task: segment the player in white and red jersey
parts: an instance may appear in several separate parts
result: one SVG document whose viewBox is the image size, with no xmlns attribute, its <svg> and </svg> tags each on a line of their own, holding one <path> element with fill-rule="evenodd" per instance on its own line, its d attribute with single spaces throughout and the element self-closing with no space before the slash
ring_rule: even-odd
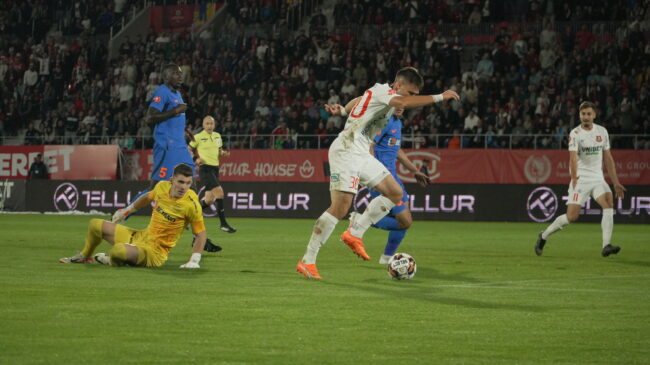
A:
<svg viewBox="0 0 650 365">
<path fill-rule="evenodd" d="M 549 236 L 570 223 L 576 221 L 579 216 L 581 207 L 591 196 L 595 199 L 603 210 L 601 225 L 602 231 L 602 249 L 601 254 L 605 257 L 619 252 L 621 247 L 610 244 L 613 228 L 613 195 L 603 176 L 603 159 L 613 183 L 617 198 L 622 199 L 626 189 L 620 184 L 617 175 L 614 161 L 610 151 L 608 131 L 603 127 L 593 123 L 596 116 L 596 106 L 590 102 L 582 102 L 579 107 L 581 125 L 572 130 L 569 137 L 570 168 L 571 180 L 568 192 L 567 213 L 556 218 L 548 228 L 539 234 L 535 247 L 535 251 L 538 256 L 542 255 L 544 246 Z"/>
<path fill-rule="evenodd" d="M 320 248 L 328 239 L 339 220 L 346 216 L 360 184 L 379 191 L 382 195 L 372 200 L 364 214 L 354 220 L 354 224 L 341 235 L 341 239 L 356 254 L 364 260 L 369 260 L 361 237 L 369 227 L 383 218 L 396 205 L 402 204 L 402 189 L 384 165 L 370 154 L 370 146 L 375 135 L 382 130 L 395 109 L 411 109 L 450 99 L 460 100 L 458 94 L 450 90 L 438 95 L 418 95 L 424 81 L 416 68 L 407 67 L 398 71 L 392 84 L 376 84 L 359 97 L 352 100 L 344 107 L 337 104 L 332 106 L 326 105 L 328 111 L 337 115 L 348 116 L 344 129 L 333 142 L 329 149 L 331 205 L 316 221 L 305 255 L 297 264 L 296 270 L 308 278 L 320 279 L 315 263 Z"/>
</svg>

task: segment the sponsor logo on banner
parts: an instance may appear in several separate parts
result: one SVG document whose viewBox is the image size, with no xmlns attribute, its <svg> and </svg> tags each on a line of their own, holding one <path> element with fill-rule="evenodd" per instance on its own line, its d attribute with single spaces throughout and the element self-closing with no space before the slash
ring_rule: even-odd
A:
<svg viewBox="0 0 650 365">
<path fill-rule="evenodd" d="M 66 182 L 57 186 L 54 191 L 53 198 L 54 206 L 58 212 L 62 212 L 71 211 L 77 209 L 82 211 L 86 211 L 90 209 L 97 209 L 102 210 L 126 207 L 134 194 L 130 191 L 122 192 L 117 191 L 118 186 L 112 189 L 103 189 L 81 190 L 73 183 Z"/>
<path fill-rule="evenodd" d="M 536 184 L 543 183 L 550 177 L 552 168 L 550 159 L 546 156 L 539 156 L 531 155 L 526 161 L 524 167 L 524 173 L 527 179 L 531 183 Z"/>
<path fill-rule="evenodd" d="M 310 160 L 305 160 L 299 169 L 300 176 L 305 179 L 309 179 L 310 178 L 314 175 L 314 171 L 315 171 L 314 167 L 311 163 Z"/>
<path fill-rule="evenodd" d="M 529 194 L 527 201 L 527 211 L 530 218 L 536 222 L 545 222 L 554 217 L 559 205 L 558 199 L 555 193 L 548 187 L 538 187 Z"/>
<path fill-rule="evenodd" d="M 75 185 L 68 183 L 63 183 L 58 186 L 55 190 L 53 199 L 55 208 L 60 212 L 73 210 L 77 207 L 79 200 L 79 192 Z"/>
<path fill-rule="evenodd" d="M 422 171 L 422 167 L 424 166 L 428 172 L 428 175 L 431 181 L 438 179 L 440 177 L 440 173 L 437 169 L 437 164 L 441 161 L 441 157 L 434 153 L 423 151 L 411 151 L 406 153 L 407 157 L 411 160 L 418 169 L 418 170 Z M 411 175 L 409 171 L 400 164 L 398 164 L 397 172 L 398 176 L 401 181 L 410 183 L 417 182 L 415 178 Z"/>
</svg>

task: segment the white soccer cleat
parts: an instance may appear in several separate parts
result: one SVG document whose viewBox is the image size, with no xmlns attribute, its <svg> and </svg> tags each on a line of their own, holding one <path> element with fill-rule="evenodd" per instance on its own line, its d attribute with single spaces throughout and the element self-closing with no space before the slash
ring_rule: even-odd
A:
<svg viewBox="0 0 650 365">
<path fill-rule="evenodd" d="M 81 254 L 82 253 L 78 253 L 74 255 L 75 256 L 62 258 L 58 259 L 59 263 L 71 264 L 69 263 L 92 263 L 93 259 L 90 257 L 86 257 Z"/>
<path fill-rule="evenodd" d="M 382 254 L 379 260 L 379 264 L 388 264 L 392 256 Z"/>
<path fill-rule="evenodd" d="M 94 255 L 94 260 L 98 263 L 104 265 L 110 265 L 110 256 L 105 253 L 98 253 Z"/>
</svg>

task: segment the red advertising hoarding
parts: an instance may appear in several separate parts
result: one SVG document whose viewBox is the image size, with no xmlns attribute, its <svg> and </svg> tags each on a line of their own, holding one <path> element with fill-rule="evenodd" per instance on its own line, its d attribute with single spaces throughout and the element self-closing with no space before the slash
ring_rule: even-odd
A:
<svg viewBox="0 0 650 365">
<path fill-rule="evenodd" d="M 501 184 L 568 184 L 569 180 L 568 163 L 569 155 L 566 150 L 500 150 L 478 149 L 455 150 L 439 149 L 406 150 L 410 159 L 419 167 L 426 165 L 430 176 L 434 183 Z M 327 150 L 232 150 L 230 156 L 222 159 L 220 169 L 220 180 L 225 181 L 257 182 L 262 181 L 297 182 L 326 182 Z M 619 178 L 624 185 L 650 185 L 650 151 L 640 150 L 619 150 L 613 152 Z M 123 177 L 129 180 L 149 180 L 153 161 L 151 151 L 147 151 L 126 151 L 124 154 Z M 415 182 L 413 176 L 398 163 L 398 173 L 403 182 Z"/>
<path fill-rule="evenodd" d="M 0 146 L 0 179 L 26 179 L 28 175 L 30 166 L 38 154 L 43 154 L 43 161 L 46 165 L 51 179 L 61 180 L 65 179 L 74 180 L 112 180 L 116 179 L 118 155 L 118 146 L 114 145 L 43 145 L 39 146 Z"/>
</svg>

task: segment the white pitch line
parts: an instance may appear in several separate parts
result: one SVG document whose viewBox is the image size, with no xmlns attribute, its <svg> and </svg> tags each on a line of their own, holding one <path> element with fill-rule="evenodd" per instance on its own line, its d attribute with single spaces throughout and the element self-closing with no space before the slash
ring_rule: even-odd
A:
<svg viewBox="0 0 650 365">
<path fill-rule="evenodd" d="M 507 286 L 495 285 L 491 286 L 461 285 L 449 285 L 448 287 L 456 288 L 487 289 L 492 289 L 524 290 L 545 291 L 574 292 L 584 292 L 605 293 L 610 294 L 614 293 L 625 294 L 635 294 L 650 295 L 650 291 L 645 291 L 637 290 L 639 291 L 617 290 L 595 289 L 573 288 L 558 288 L 544 287 L 526 286 L 528 287 L 520 286 Z"/>
<path fill-rule="evenodd" d="M 513 284 L 532 283 L 547 282 L 570 281 L 592 280 L 611 279 L 641 278 L 650 277 L 650 274 L 637 274 L 635 275 L 612 275 L 583 277 L 565 278 L 554 278 L 538 279 L 516 280 L 504 281 L 481 283 L 453 284 L 446 284 L 436 285 L 433 287 L 466 287 L 497 286 L 505 284 Z"/>
</svg>

